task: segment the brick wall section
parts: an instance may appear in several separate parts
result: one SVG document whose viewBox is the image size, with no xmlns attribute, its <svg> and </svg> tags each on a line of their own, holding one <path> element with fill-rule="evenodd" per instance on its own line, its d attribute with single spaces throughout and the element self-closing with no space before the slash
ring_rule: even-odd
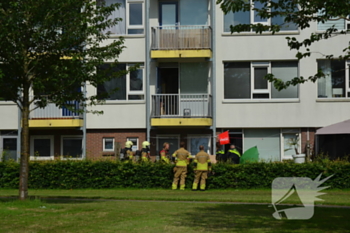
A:
<svg viewBox="0 0 350 233">
<path fill-rule="evenodd" d="M 106 157 L 106 155 L 112 155 L 115 153 L 113 152 L 103 152 L 103 138 L 107 137 L 115 139 L 115 143 L 119 142 L 123 148 L 127 139 L 127 138 L 131 137 L 138 138 L 139 140 L 139 148 L 137 149 L 141 149 L 142 145 L 141 146 L 142 142 L 146 140 L 146 130 L 122 130 L 102 129 L 90 130 L 92 129 L 88 130 L 87 131 L 87 144 L 86 146 L 87 150 L 86 157 L 90 159 L 96 159 Z"/>
<path fill-rule="evenodd" d="M 30 137 L 35 135 L 42 136 L 54 136 L 54 154 L 55 158 L 60 156 L 61 154 L 61 137 L 63 136 L 72 135 L 76 135 L 83 136 L 83 132 L 81 130 L 73 129 L 40 129 L 42 130 L 36 129 L 30 129 Z"/>
<path fill-rule="evenodd" d="M 315 142 L 316 138 L 315 134 L 317 129 L 315 128 L 302 128 L 301 131 L 301 153 L 306 153 L 306 148 L 308 139 L 307 137 L 307 133 L 309 130 L 309 136 L 310 150 L 313 155 L 315 148 Z"/>
</svg>

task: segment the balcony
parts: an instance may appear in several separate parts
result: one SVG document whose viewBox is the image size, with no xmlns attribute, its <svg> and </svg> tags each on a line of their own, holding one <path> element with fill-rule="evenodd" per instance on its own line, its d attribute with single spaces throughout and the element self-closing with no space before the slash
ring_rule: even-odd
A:
<svg viewBox="0 0 350 233">
<path fill-rule="evenodd" d="M 154 126 L 212 126 L 212 100 L 211 95 L 207 94 L 157 94 L 152 96 L 151 125 Z"/>
<path fill-rule="evenodd" d="M 50 103 L 44 108 L 38 108 L 30 113 L 29 122 L 29 127 L 36 128 L 50 127 L 48 128 L 56 127 L 65 127 L 63 128 L 72 127 L 83 127 L 83 114 L 72 111 L 66 108 L 58 108 L 54 103 Z M 78 101 L 71 101 L 67 104 L 71 104 L 74 110 L 79 110 L 81 107 Z"/>
<path fill-rule="evenodd" d="M 211 47 L 211 42 L 212 32 L 211 27 L 207 26 L 162 26 L 158 27 L 152 28 L 152 34 L 151 57 L 154 58 L 199 58 L 197 57 L 209 58 L 212 56 Z"/>
</svg>

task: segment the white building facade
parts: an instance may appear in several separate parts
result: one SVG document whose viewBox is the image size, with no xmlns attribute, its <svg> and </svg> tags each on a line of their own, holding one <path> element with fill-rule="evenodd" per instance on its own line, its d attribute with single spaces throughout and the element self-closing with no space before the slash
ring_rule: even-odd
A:
<svg viewBox="0 0 350 233">
<path fill-rule="evenodd" d="M 279 161 L 289 158 L 294 152 L 287 143 L 298 134 L 300 139 L 299 151 L 305 152 L 308 144 L 312 152 L 315 145 L 315 131 L 319 128 L 349 119 L 350 114 L 349 101 L 349 63 L 345 61 L 326 61 L 323 54 L 340 55 L 349 42 L 349 35 L 341 35 L 316 43 L 310 48 L 312 52 L 310 57 L 298 61 L 295 56 L 296 51 L 291 51 L 287 45 L 286 37 L 307 38 L 311 33 L 325 30 L 327 24 L 312 24 L 310 28 L 301 30 L 293 25 L 285 25 L 277 34 L 248 32 L 233 34 L 229 33 L 229 25 L 237 23 L 256 23 L 273 24 L 283 22 L 281 18 L 266 20 L 255 17 L 252 12 L 223 14 L 219 6 L 213 0 L 179 0 L 175 1 L 147 0 L 106 0 L 106 3 L 121 3 L 120 7 L 112 16 L 124 19 L 114 28 L 107 29 L 112 32 L 111 39 L 124 36 L 126 48 L 119 58 L 120 65 L 114 69 L 123 70 L 138 63 L 139 69 L 119 78 L 114 79 L 96 88 L 89 84 L 85 85 L 87 96 L 100 92 L 110 93 L 112 89 L 119 88 L 117 92 L 110 94 L 103 105 L 95 106 L 92 110 L 103 110 L 103 115 L 90 114 L 77 115 L 51 106 L 31 114 L 30 131 L 31 153 L 32 159 L 52 159 L 64 154 L 76 158 L 95 158 L 115 156 L 119 144 L 123 145 L 126 140 L 133 140 L 135 150 L 140 149 L 142 141 L 150 140 L 153 155 L 157 154 L 165 141 L 170 143 L 170 153 L 177 149 L 180 141 L 185 141 L 191 153 L 196 153 L 199 145 L 205 145 L 207 151 L 215 155 L 215 144 L 219 133 L 229 130 L 231 140 L 242 153 L 253 146 L 258 147 L 261 159 L 268 161 Z M 17 106 L 3 99 L 0 103 L 0 152 L 6 151 L 7 157 L 16 159 L 18 155 L 18 140 L 19 118 Z M 314 83 L 309 82 L 278 92 L 272 84 L 262 78 L 268 73 L 272 73 L 277 77 L 285 81 L 298 76 L 308 77 L 313 75 L 321 68 L 328 76 Z M 339 29 L 347 27 L 346 22 L 337 20 L 336 25 Z M 107 60 L 104 66 L 98 67 L 97 71 L 109 65 Z"/>
</svg>

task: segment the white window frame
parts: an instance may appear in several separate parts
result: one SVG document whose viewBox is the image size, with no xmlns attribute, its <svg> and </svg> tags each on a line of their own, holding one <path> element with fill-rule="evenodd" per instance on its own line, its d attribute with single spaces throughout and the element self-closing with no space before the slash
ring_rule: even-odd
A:
<svg viewBox="0 0 350 233">
<path fill-rule="evenodd" d="M 271 62 L 250 62 L 251 82 L 251 99 L 255 99 L 253 97 L 254 94 L 269 94 L 269 98 L 267 99 L 271 99 L 271 83 L 266 80 L 267 84 L 267 89 L 255 89 L 255 68 L 265 68 L 267 69 L 267 73 L 271 73 Z"/>
<path fill-rule="evenodd" d="M 254 80 L 255 76 L 254 71 L 255 68 L 262 68 L 266 67 L 267 69 L 267 74 L 272 73 L 272 62 L 275 62 L 273 61 L 264 61 L 260 62 L 254 61 L 246 61 L 250 63 L 250 98 L 248 99 L 225 99 L 224 92 L 223 90 L 222 94 L 223 92 L 223 98 L 224 102 L 250 102 L 255 101 L 262 102 L 266 101 L 271 102 L 271 101 L 282 102 L 294 102 L 299 99 L 299 95 L 297 98 L 272 98 L 272 86 L 271 82 L 267 81 L 267 89 L 255 89 L 254 84 Z M 269 94 L 269 98 L 253 98 L 254 93 L 255 94 Z M 223 61 L 223 65 L 226 63 L 237 63 L 241 61 Z M 297 67 L 298 71 L 298 76 L 299 74 L 299 68 L 300 70 L 299 63 Z M 292 60 L 279 60 L 282 61 L 294 61 Z"/>
<path fill-rule="evenodd" d="M 65 158 L 63 154 L 63 142 L 64 138 L 78 138 L 82 139 L 82 148 L 84 147 L 83 142 L 83 136 L 79 135 L 62 135 L 61 138 L 61 145 L 60 149 L 61 159 L 64 160 L 82 160 L 83 158 L 83 153 L 80 158 Z"/>
<path fill-rule="evenodd" d="M 253 9 L 254 7 L 254 1 L 250 0 L 249 0 L 251 7 L 250 12 L 249 10 L 250 16 L 250 24 L 259 24 L 270 26 L 272 21 L 271 18 L 268 18 L 266 22 L 255 22 L 254 18 L 255 12 Z M 294 34 L 298 32 L 299 32 L 299 28 L 295 30 L 285 30 L 281 29 L 278 33 L 277 31 L 276 34 L 281 33 L 289 33 Z M 254 33 L 254 34 L 256 33 L 251 30 L 249 31 L 245 31 L 240 33 L 240 34 L 245 33 L 250 33 L 248 34 Z M 232 35 L 231 32 L 227 32 L 223 27 L 223 33 L 226 34 Z M 224 17 L 225 17 L 224 13 L 223 16 Z M 224 19 L 223 17 L 223 21 L 224 22 Z M 267 33 L 271 34 L 270 32 Z M 299 10 L 299 5 L 298 8 Z M 223 25 L 225 24 L 223 23 Z M 350 25 L 350 22 L 349 23 Z"/>
<path fill-rule="evenodd" d="M 250 11 L 250 20 L 251 24 L 259 24 L 259 23 L 263 25 L 269 25 L 267 26 L 271 25 L 271 18 L 266 19 L 266 22 L 255 22 L 255 13 L 256 13 L 253 9 L 254 7 L 255 9 L 255 2 L 251 0 L 250 1 L 250 5 L 251 3 L 252 8 Z"/>
<path fill-rule="evenodd" d="M 291 156 L 285 155 L 284 143 L 284 135 L 288 134 L 289 135 L 293 134 L 294 135 L 298 135 L 298 140 L 299 138 L 298 145 L 298 150 L 301 154 L 301 134 L 300 129 L 281 129 L 280 138 L 280 144 L 281 152 L 280 150 L 281 157 L 281 161 L 286 160 L 291 160 L 294 158 Z"/>
<path fill-rule="evenodd" d="M 115 148 L 115 138 L 113 137 L 103 137 L 103 151 L 106 152 L 114 152 Z M 106 139 L 112 139 L 112 143 L 113 143 L 112 149 L 106 149 L 105 146 Z"/>
<path fill-rule="evenodd" d="M 0 161 L 4 161 L 3 160 L 2 154 L 4 150 L 3 145 L 3 139 L 11 139 L 15 138 L 17 141 L 18 143 L 18 136 L 13 135 L 13 136 L 8 135 L 10 136 L 1 135 L 3 136 L 0 135 Z M 18 160 L 19 156 L 19 147 L 18 149 L 16 144 L 16 152 L 17 150 L 16 157 L 16 161 Z"/>
<path fill-rule="evenodd" d="M 34 135 L 30 137 L 30 160 L 54 160 L 54 136 L 52 135 Z M 50 156 L 41 157 L 43 156 L 36 157 L 35 155 L 34 148 L 34 140 L 36 139 L 50 139 Z"/>
<path fill-rule="evenodd" d="M 127 96 L 127 100 L 129 100 L 129 95 L 145 95 L 145 79 L 144 66 L 143 64 L 139 66 L 139 68 L 137 69 L 142 71 L 142 90 L 130 90 L 130 72 L 126 75 L 127 81 L 126 79 L 127 90 L 126 92 Z M 131 67 L 137 64 L 138 63 L 127 63 L 126 66 L 127 70 Z M 130 100 L 133 101 L 135 100 Z M 145 96 L 144 97 L 145 99 Z"/>
<path fill-rule="evenodd" d="M 132 151 L 140 150 L 139 149 L 139 137 L 127 137 L 127 141 L 132 141 L 136 139 L 136 146 L 134 143 L 132 147 Z"/>
<path fill-rule="evenodd" d="M 211 149 L 211 135 L 209 134 L 202 134 L 204 135 L 196 134 L 189 134 L 187 137 L 187 142 L 188 148 L 186 149 L 190 152 L 192 150 L 191 145 L 191 139 L 194 138 L 206 138 L 210 139 L 208 141 L 208 146 L 207 144 L 208 150 L 206 151 L 210 156 L 211 152 L 210 153 Z M 192 154 L 190 155 L 194 156 L 197 154 Z M 198 150 L 199 153 L 199 148 L 197 148 L 195 149 Z"/>
<path fill-rule="evenodd" d="M 129 35 L 144 35 L 145 33 L 145 5 L 144 1 L 136 0 L 127 0 L 126 3 L 126 34 Z M 142 24 L 140 25 L 130 25 L 129 19 L 130 17 L 130 4 L 142 4 Z M 129 34 L 128 31 L 130 29 L 142 29 L 143 31 L 143 33 L 139 34 Z"/>
<path fill-rule="evenodd" d="M 127 101 L 136 102 L 144 102 L 146 97 L 145 92 L 145 71 L 144 64 L 143 62 L 139 62 L 131 63 L 120 62 L 119 64 L 125 64 L 126 66 L 126 70 L 127 70 L 132 66 L 137 65 L 135 64 L 140 64 L 138 69 L 142 70 L 142 90 L 140 91 L 134 91 L 130 90 L 130 72 L 129 72 L 125 75 L 126 77 L 126 99 L 124 100 L 113 100 L 105 99 L 105 101 L 110 103 L 117 102 L 129 102 Z M 143 95 L 143 99 L 129 99 L 129 95 Z M 111 64 L 110 62 L 106 62 L 103 64 Z M 96 89 L 95 88 L 97 94 L 97 87 Z"/>
<path fill-rule="evenodd" d="M 344 90 L 345 92 L 345 96 L 343 97 L 333 97 L 333 96 L 325 98 L 319 97 L 318 98 L 319 94 L 317 90 L 316 96 L 318 100 L 326 101 L 329 100 L 349 99 L 350 99 L 350 96 L 348 98 L 348 93 L 350 94 L 350 60 L 344 61 L 345 63 L 344 67 L 345 69 L 345 86 Z M 324 60 L 322 59 L 318 59 L 317 62 L 321 60 Z M 319 68 L 317 63 L 317 69 Z M 318 82 L 317 80 L 317 84 L 318 86 Z"/>
</svg>

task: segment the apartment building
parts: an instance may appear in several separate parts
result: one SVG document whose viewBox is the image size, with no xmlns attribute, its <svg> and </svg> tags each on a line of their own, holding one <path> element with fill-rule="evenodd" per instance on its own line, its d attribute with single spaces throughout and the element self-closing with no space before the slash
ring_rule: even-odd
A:
<svg viewBox="0 0 350 233">
<path fill-rule="evenodd" d="M 307 38 L 310 33 L 324 31 L 330 24 L 312 24 L 310 28 L 302 30 L 291 24 L 282 26 L 281 31 L 273 35 L 266 33 L 258 34 L 249 31 L 236 34 L 230 34 L 229 25 L 240 23 L 280 24 L 284 19 L 279 17 L 267 20 L 261 19 L 252 12 L 231 13 L 224 15 L 219 6 L 210 0 L 106 0 L 106 4 L 115 3 L 121 4 L 111 17 L 119 17 L 123 19 L 116 27 L 108 29 L 112 34 L 111 39 L 124 36 L 126 49 L 119 58 L 120 64 L 114 69 L 122 70 L 139 63 L 139 69 L 128 74 L 121 78 L 116 78 L 96 88 L 86 83 L 86 94 L 91 95 L 102 92 L 111 93 L 104 103 L 89 110 L 103 110 L 103 115 L 87 113 L 79 115 L 66 109 L 60 109 L 51 104 L 44 109 L 36 109 L 30 116 L 31 159 L 52 159 L 61 155 L 66 155 L 76 158 L 97 158 L 115 155 L 118 145 L 130 140 L 134 142 L 134 150 L 141 149 L 141 143 L 145 140 L 151 141 L 152 155 L 157 154 L 164 142 L 170 142 L 171 152 L 177 149 L 180 141 L 185 141 L 192 154 L 196 153 L 199 145 L 205 145 L 207 151 L 214 155 L 217 134 L 229 130 L 231 141 L 243 152 L 253 146 L 257 146 L 262 160 L 280 161 L 289 158 L 294 152 L 288 144 L 289 139 L 300 135 L 300 151 L 306 151 L 306 142 L 310 143 L 311 149 L 315 148 L 315 133 L 317 129 L 349 119 L 350 114 L 349 101 L 350 88 L 348 62 L 325 60 L 323 54 L 341 54 L 343 48 L 348 47 L 349 35 L 336 36 L 311 46 L 311 56 L 298 62 L 295 56 L 296 51 L 291 51 L 287 45 L 286 37 Z M 6 150 L 7 158 L 17 159 L 19 144 L 19 115 L 17 107 L 9 101 L 0 101 L 0 153 Z M 262 78 L 268 73 L 272 73 L 285 81 L 297 76 L 307 77 L 316 73 L 320 68 L 329 76 L 314 83 L 309 82 L 278 92 L 272 84 Z M 341 20 L 330 22 L 340 29 L 347 27 L 346 22 Z M 97 72 L 109 65 L 107 60 L 103 66 L 97 68 Z M 78 108 L 80 103 L 71 103 Z M 117 93 L 110 92 L 117 87 Z"/>
</svg>

